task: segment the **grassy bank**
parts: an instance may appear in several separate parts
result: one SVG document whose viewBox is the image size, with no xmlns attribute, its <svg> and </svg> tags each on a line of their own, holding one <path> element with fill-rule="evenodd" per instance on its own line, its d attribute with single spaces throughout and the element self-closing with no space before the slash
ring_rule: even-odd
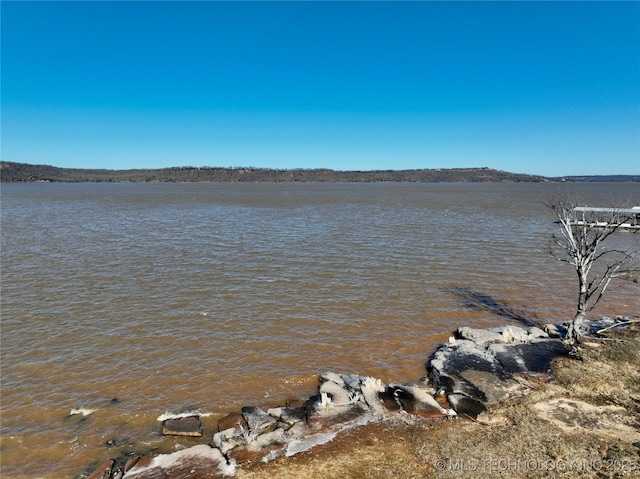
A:
<svg viewBox="0 0 640 479">
<path fill-rule="evenodd" d="M 407 416 L 345 432 L 329 443 L 291 457 L 238 470 L 237 478 L 309 478 L 330 477 L 353 478 L 455 478 L 500 477 L 518 478 L 547 477 L 615 478 L 640 477 L 640 329 L 636 323 L 634 329 L 610 334 L 607 340 L 587 344 L 580 349 L 580 359 L 558 361 L 554 366 L 554 379 L 550 382 L 538 381 L 526 396 L 505 401 L 494 405 L 475 422 L 459 419 L 431 422 Z"/>
</svg>

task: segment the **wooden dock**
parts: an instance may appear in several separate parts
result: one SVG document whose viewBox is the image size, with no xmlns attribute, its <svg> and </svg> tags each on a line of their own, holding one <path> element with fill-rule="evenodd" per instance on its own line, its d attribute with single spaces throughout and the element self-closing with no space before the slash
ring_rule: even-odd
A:
<svg viewBox="0 0 640 479">
<path fill-rule="evenodd" d="M 614 226 L 623 229 L 640 230 L 640 206 L 635 206 L 631 208 L 608 208 L 581 206 L 575 207 L 572 211 L 571 224 L 576 225 L 586 225 L 605 228 Z"/>
</svg>

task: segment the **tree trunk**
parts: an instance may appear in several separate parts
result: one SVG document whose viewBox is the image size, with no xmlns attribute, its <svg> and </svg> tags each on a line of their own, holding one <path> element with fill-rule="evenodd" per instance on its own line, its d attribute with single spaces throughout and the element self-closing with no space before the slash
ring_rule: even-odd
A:
<svg viewBox="0 0 640 479">
<path fill-rule="evenodd" d="M 568 327 L 566 336 L 564 341 L 568 344 L 575 345 L 581 344 L 580 343 L 582 332 L 582 326 L 585 316 L 585 311 L 579 311 L 571 322 Z"/>
<path fill-rule="evenodd" d="M 580 342 L 582 331 L 582 326 L 588 307 L 588 281 L 586 276 L 583 271 L 579 270 L 578 272 L 579 282 L 579 295 L 578 297 L 576 313 L 568 328 L 565 340 L 568 344 L 578 345 Z"/>
</svg>

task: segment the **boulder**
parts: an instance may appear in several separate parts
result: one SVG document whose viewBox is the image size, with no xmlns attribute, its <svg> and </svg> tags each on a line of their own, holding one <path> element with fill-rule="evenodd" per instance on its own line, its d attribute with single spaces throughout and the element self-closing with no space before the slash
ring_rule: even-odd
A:
<svg viewBox="0 0 640 479">
<path fill-rule="evenodd" d="M 533 326 L 528 329 L 529 336 L 535 339 L 544 338 L 549 338 L 549 335 L 542 329 L 538 327 Z"/>
<path fill-rule="evenodd" d="M 231 428 L 214 434 L 213 436 L 211 445 L 219 449 L 223 455 L 234 448 L 248 443 L 248 435 L 246 430 Z"/>
<path fill-rule="evenodd" d="M 358 403 L 350 403 L 338 405 L 334 405 L 328 393 L 323 393 L 309 398 L 306 405 L 307 415 L 307 424 L 311 425 L 315 428 L 326 428 L 336 424 L 352 420 L 361 415 L 369 409 L 364 402 Z"/>
<path fill-rule="evenodd" d="M 380 379 L 370 377 L 362 378 L 360 388 L 364 400 L 374 415 L 385 415 L 385 409 L 382 403 L 381 393 L 385 393 L 386 387 Z"/>
<path fill-rule="evenodd" d="M 547 324 L 543 326 L 543 330 L 546 332 L 549 337 L 554 338 L 564 338 L 567 333 L 567 329 L 564 325 L 556 324 Z"/>
<path fill-rule="evenodd" d="M 283 425 L 287 426 L 286 429 L 292 426 L 296 423 L 301 422 L 305 422 L 307 418 L 307 412 L 305 407 L 303 405 L 296 407 L 288 407 L 272 408 L 267 411 L 268 414 L 275 418 Z"/>
<path fill-rule="evenodd" d="M 487 347 L 489 345 L 495 343 L 525 343 L 535 339 L 544 338 L 549 338 L 548 333 L 537 327 L 530 327 L 526 329 L 513 325 L 509 325 L 487 329 L 480 329 L 465 327 L 460 328 L 456 330 L 455 337 L 459 339 L 468 340 L 479 346 Z"/>
<path fill-rule="evenodd" d="M 526 330 L 522 328 L 517 326 L 510 325 L 508 326 L 503 326 L 495 328 L 491 328 L 487 331 L 491 332 L 498 333 L 502 336 L 500 342 L 506 343 L 521 342 L 528 342 L 531 338 Z"/>
<path fill-rule="evenodd" d="M 325 372 L 320 375 L 319 378 L 321 382 L 325 382 L 329 381 L 334 383 L 340 386 L 344 387 L 345 385 L 344 381 L 340 375 L 332 372 Z"/>
<path fill-rule="evenodd" d="M 489 403 L 499 401 L 526 389 L 526 386 L 513 378 L 501 377 L 489 372 L 469 369 L 464 371 L 460 372 L 460 377 L 464 380 L 478 388 L 482 393 L 485 402 Z"/>
<path fill-rule="evenodd" d="M 331 401 L 332 407 L 348 406 L 357 401 L 357 396 L 352 395 L 348 391 L 338 384 L 332 381 L 322 382 L 319 388 L 320 395 L 326 394 Z M 345 385 L 343 381 L 341 385 Z"/>
<path fill-rule="evenodd" d="M 291 399 L 286 402 L 286 407 L 291 408 L 295 408 L 304 407 L 304 405 L 305 401 L 301 399 Z"/>
<path fill-rule="evenodd" d="M 213 479 L 226 477 L 235 473 L 234 465 L 227 463 L 220 450 L 206 445 L 198 445 L 169 454 L 163 454 L 152 456 L 150 460 L 141 460 L 123 475 L 124 479 L 157 479 L 169 477 L 205 477 Z"/>
<path fill-rule="evenodd" d="M 486 407 L 482 402 L 477 400 L 478 399 L 471 398 L 463 394 L 451 394 L 446 397 L 459 416 L 466 417 L 477 418 L 478 415 L 486 411 Z"/>
<path fill-rule="evenodd" d="M 278 421 L 272 416 L 268 414 L 261 409 L 256 407 L 243 407 L 241 411 L 243 417 L 248 427 L 248 432 L 252 439 L 261 434 L 272 431 L 276 428 Z"/>
<path fill-rule="evenodd" d="M 136 465 L 141 458 L 143 456 L 139 455 L 134 455 L 134 456 L 127 459 L 124 465 L 123 469 L 125 473 L 129 471 L 132 467 Z"/>
<path fill-rule="evenodd" d="M 471 328 L 467 327 L 464 327 L 456 329 L 455 336 L 460 339 L 468 340 L 472 341 L 477 344 L 484 345 L 488 344 L 488 343 L 501 341 L 502 335 L 498 332 L 494 332 L 482 329 Z"/>
<path fill-rule="evenodd" d="M 286 442 L 287 436 L 285 429 L 279 427 L 270 432 L 265 433 L 260 435 L 256 439 L 251 445 L 257 448 L 265 448 L 269 447 L 273 445 L 282 444 Z"/>
<path fill-rule="evenodd" d="M 238 429 L 243 428 L 248 430 L 248 426 L 242 414 L 238 412 L 233 412 L 222 418 L 218 422 L 218 431 L 223 431 L 231 428 Z"/>
<path fill-rule="evenodd" d="M 343 374 L 341 376 L 347 388 L 352 391 L 360 391 L 360 387 L 364 378 L 361 376 L 354 374 Z"/>
<path fill-rule="evenodd" d="M 429 371 L 437 389 L 443 389 L 447 394 L 460 393 L 482 401 L 487 401 L 486 395 L 479 386 L 465 379 L 460 373 L 471 370 L 483 371 L 505 379 L 510 377 L 496 360 L 494 356 L 485 350 L 478 348 L 472 341 L 459 341 L 455 340 L 444 346 L 435 353 L 428 366 Z"/>
<path fill-rule="evenodd" d="M 534 375 L 550 371 L 552 362 L 555 358 L 568 356 L 569 352 L 563 343 L 560 339 L 539 339 L 528 343 L 518 344 L 494 344 L 490 346 L 489 350 L 507 373 L 512 374 L 517 374 Z"/>
<path fill-rule="evenodd" d="M 166 435 L 187 436 L 198 437 L 202 436 L 202 429 L 200 417 L 196 415 L 192 416 L 169 419 L 162 422 L 162 434 Z"/>
<path fill-rule="evenodd" d="M 522 392 L 528 388 L 526 376 L 535 376 L 546 373 L 550 370 L 552 359 L 569 354 L 561 340 L 548 338 L 548 334 L 538 328 L 533 327 L 526 330 L 516 326 L 506 326 L 485 331 L 468 328 L 459 328 L 456 338 L 451 339 L 434 354 L 428 366 L 430 375 L 435 385 L 447 395 L 447 400 L 458 414 L 475 417 L 485 409 L 485 403 L 495 402 Z M 410 407 L 409 403 L 402 408 Z"/>
<path fill-rule="evenodd" d="M 251 443 L 237 447 L 229 451 L 228 455 L 229 459 L 234 461 L 238 464 L 250 463 L 260 461 L 265 462 L 285 454 L 286 450 L 286 445 L 289 439 L 289 436 L 282 427 L 260 435 Z"/>
<path fill-rule="evenodd" d="M 384 395 L 386 397 L 392 396 L 399 408 L 411 414 L 421 415 L 419 416 L 434 418 L 443 417 L 452 414 L 445 410 L 426 389 L 415 386 L 403 385 L 394 385 L 386 388 Z"/>
<path fill-rule="evenodd" d="M 115 462 L 113 459 L 109 459 L 100 464 L 86 479 L 110 479 L 112 469 Z"/>
</svg>

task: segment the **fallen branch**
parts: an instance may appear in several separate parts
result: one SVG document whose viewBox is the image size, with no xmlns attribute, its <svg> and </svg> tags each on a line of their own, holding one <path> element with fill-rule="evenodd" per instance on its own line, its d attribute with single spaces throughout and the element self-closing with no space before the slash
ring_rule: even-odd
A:
<svg viewBox="0 0 640 479">
<path fill-rule="evenodd" d="M 635 319 L 627 321 L 621 322 L 620 322 L 597 331 L 597 334 L 600 334 L 606 331 L 614 328 L 620 326 L 640 322 L 640 319 Z"/>
</svg>

